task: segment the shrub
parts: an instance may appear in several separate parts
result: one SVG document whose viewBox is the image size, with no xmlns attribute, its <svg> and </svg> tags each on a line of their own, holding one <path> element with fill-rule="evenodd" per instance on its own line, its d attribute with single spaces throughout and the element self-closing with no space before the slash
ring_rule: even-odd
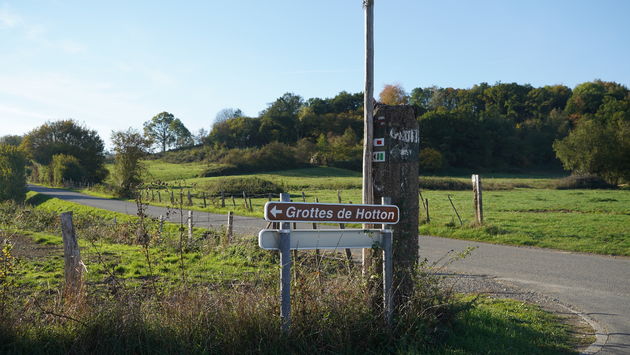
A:
<svg viewBox="0 0 630 355">
<path fill-rule="evenodd" d="M 26 159 L 22 151 L 18 147 L 0 144 L 0 201 L 11 200 L 18 202 L 24 201 L 26 194 L 26 180 L 25 171 Z"/>
<path fill-rule="evenodd" d="M 183 148 L 169 151 L 162 153 L 156 154 L 156 156 L 162 155 L 165 162 L 174 163 L 192 162 L 203 161 L 209 158 L 211 155 L 210 147 L 206 146 L 200 146 L 202 147 Z"/>
<path fill-rule="evenodd" d="M 76 157 L 64 154 L 57 154 L 52 157 L 52 159 L 50 168 L 52 173 L 52 182 L 56 185 L 62 185 L 68 180 L 77 182 L 82 181 L 85 177 L 85 171 Z"/>
<path fill-rule="evenodd" d="M 420 171 L 427 171 L 431 172 L 439 170 L 443 167 L 443 158 L 442 154 L 438 151 L 434 149 L 430 148 L 425 148 L 420 151 L 419 157 Z"/>
<path fill-rule="evenodd" d="M 608 183 L 603 179 L 597 176 L 593 175 L 585 175 L 581 176 L 577 175 L 573 175 L 562 179 L 557 182 L 555 188 L 560 190 L 571 189 L 613 189 L 617 186 Z"/>
<path fill-rule="evenodd" d="M 150 141 L 146 139 L 136 130 L 130 128 L 125 131 L 116 131 L 112 132 L 112 141 L 114 145 L 115 157 L 115 163 L 114 167 L 115 173 L 114 177 L 116 182 L 116 192 L 119 197 L 133 197 L 137 188 L 142 182 L 141 176 L 144 170 L 143 164 L 139 160 L 144 157 L 148 148 L 150 145 Z"/>
<path fill-rule="evenodd" d="M 270 181 L 255 177 L 249 177 L 245 178 L 230 178 L 218 179 L 205 184 L 200 188 L 210 195 L 218 195 L 222 192 L 229 194 L 240 194 L 244 191 L 249 195 L 273 193 L 280 193 L 284 191 L 284 188 Z"/>
<path fill-rule="evenodd" d="M 233 149 L 216 153 L 220 165 L 211 166 L 199 174 L 200 177 L 205 177 L 229 175 L 278 170 L 289 169 L 307 166 L 309 164 L 299 158 L 304 156 L 303 152 L 298 152 L 296 148 L 282 143 L 273 142 L 261 148 Z"/>
<path fill-rule="evenodd" d="M 218 176 L 233 175 L 238 174 L 242 172 L 237 166 L 230 164 L 214 164 L 202 171 L 197 175 L 200 177 L 213 177 Z"/>
<path fill-rule="evenodd" d="M 421 177 L 419 180 L 419 186 L 421 189 L 434 190 L 471 190 L 471 184 L 459 180 L 444 178 L 431 178 Z"/>
<path fill-rule="evenodd" d="M 105 158 L 104 151 L 104 143 L 95 130 L 91 130 L 81 125 L 73 120 L 59 120 L 61 121 L 48 122 L 25 135 L 21 145 L 28 157 L 39 164 L 46 165 L 51 165 L 53 156 L 59 154 L 64 154 L 71 155 L 77 158 L 84 170 L 84 174 L 83 178 L 87 181 L 95 183 L 103 181 L 106 177 L 109 171 L 104 167 Z"/>
</svg>

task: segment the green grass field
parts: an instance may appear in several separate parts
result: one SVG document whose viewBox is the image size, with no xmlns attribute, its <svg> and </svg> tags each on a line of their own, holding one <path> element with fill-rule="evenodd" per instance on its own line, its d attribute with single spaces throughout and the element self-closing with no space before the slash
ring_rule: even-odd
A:
<svg viewBox="0 0 630 355">
<path fill-rule="evenodd" d="M 421 234 L 514 245 L 550 248 L 572 251 L 614 255 L 630 256 L 630 190 L 558 190 L 551 188 L 560 176 L 551 174 L 526 175 L 496 174 L 492 176 L 482 176 L 483 185 L 490 188 L 484 192 L 484 209 L 485 225 L 479 228 L 473 224 L 472 191 L 421 190 L 422 197 L 429 200 L 430 223 L 426 223 L 426 212 L 423 205 L 420 209 Z M 274 182 L 292 194 L 294 200 L 301 201 L 303 191 L 307 201 L 338 202 L 338 190 L 344 202 L 360 203 L 361 199 L 361 177 L 359 173 L 342 169 L 318 167 L 229 177 L 233 178 L 254 176 Z M 175 186 L 189 186 L 194 193 L 201 191 L 207 182 L 220 181 L 222 177 L 200 178 L 194 175 L 203 168 L 202 164 L 187 163 L 182 165 L 149 161 L 147 165 L 149 181 L 156 177 L 163 181 L 169 181 Z M 261 217 L 266 197 L 252 198 L 253 211 L 246 210 L 241 194 L 236 194 L 233 199 L 228 195 L 225 201 L 226 207 L 222 208 L 218 199 L 207 199 L 207 208 L 203 208 L 202 199 L 193 199 L 193 209 L 222 213 L 234 210 L 236 214 Z M 470 179 L 462 176 L 451 177 L 431 176 L 426 179 L 450 179 L 469 184 Z M 447 197 L 450 196 L 462 220 L 461 224 Z M 171 204 L 167 197 L 163 196 L 163 205 Z M 175 189 L 175 200 L 179 195 L 179 191 Z M 155 195 L 152 204 L 158 204 Z"/>
<path fill-rule="evenodd" d="M 362 282 L 340 262 L 332 259 L 319 264 L 309 263 L 309 253 L 303 253 L 296 265 L 298 272 L 294 290 L 294 336 L 286 339 L 279 334 L 277 315 L 277 253 L 261 250 L 251 237 L 227 246 L 196 232 L 196 243 L 181 250 L 177 247 L 178 225 L 169 225 L 170 232 L 161 237 L 148 225 L 150 238 L 146 248 L 136 240 L 137 217 L 123 215 L 29 193 L 28 208 L 21 212 L 10 206 L 0 208 L 0 221 L 12 221 L 9 225 L 0 223 L 0 236 L 14 245 L 18 261 L 9 270 L 4 263 L 0 293 L 0 307 L 4 318 L 0 322 L 0 353 L 57 353 L 93 351 L 133 352 L 143 348 L 148 352 L 197 352 L 240 349 L 245 352 L 260 351 L 275 353 L 289 349 L 312 351 L 354 352 L 367 346 L 376 352 L 448 354 L 472 354 L 496 352 L 537 353 L 545 354 L 574 353 L 577 344 L 584 344 L 560 318 L 533 305 L 511 300 L 480 298 L 453 314 L 454 318 L 436 329 L 419 327 L 412 330 L 400 329 L 402 337 L 386 340 L 380 321 L 370 326 L 370 308 L 365 306 Z M 56 217 L 60 211 L 73 211 L 83 261 L 86 265 L 87 303 L 78 309 L 69 308 L 59 296 L 63 278 L 63 248 Z M 351 334 L 368 338 L 368 343 L 348 340 Z M 471 296 L 449 301 L 458 304 L 469 303 Z M 117 225 L 109 224 L 113 216 L 119 220 Z M 419 318 L 410 324 L 427 321 Z"/>
</svg>

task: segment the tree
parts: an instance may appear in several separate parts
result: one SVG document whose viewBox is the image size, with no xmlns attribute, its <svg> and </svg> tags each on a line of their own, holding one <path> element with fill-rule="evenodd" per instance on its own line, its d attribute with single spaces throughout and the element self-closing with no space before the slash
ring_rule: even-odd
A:
<svg viewBox="0 0 630 355">
<path fill-rule="evenodd" d="M 580 117 L 585 114 L 595 114 L 602 103 L 607 90 L 602 81 L 597 80 L 593 82 L 587 82 L 577 85 L 574 89 L 572 94 L 567 103 L 566 108 L 567 113 L 575 117 Z"/>
<path fill-rule="evenodd" d="M 7 135 L 0 137 L 0 144 L 5 144 L 15 146 L 20 146 L 21 143 L 23 139 L 23 137 L 18 135 Z"/>
<path fill-rule="evenodd" d="M 77 158 L 85 173 L 82 179 L 88 182 L 99 183 L 107 176 L 108 172 L 105 168 L 104 143 L 95 130 L 91 130 L 79 124 L 73 120 L 59 120 L 61 121 L 49 122 L 31 131 L 25 136 L 21 146 L 28 157 L 37 163 L 46 166 L 51 164 L 53 155 L 64 154 L 73 156 Z"/>
<path fill-rule="evenodd" d="M 421 113 L 423 113 L 429 110 L 429 105 L 431 98 L 433 94 L 433 89 L 429 88 L 424 89 L 419 87 L 413 89 L 410 96 L 409 101 L 410 104 L 415 106 L 419 108 Z"/>
<path fill-rule="evenodd" d="M 146 155 L 151 143 L 151 141 L 142 136 L 139 131 L 130 128 L 125 131 L 113 131 L 111 139 L 114 146 L 115 157 L 114 176 L 116 187 L 116 191 L 119 197 L 133 197 L 138 187 L 142 182 L 141 175 L 142 177 L 143 167 L 140 160 Z"/>
<path fill-rule="evenodd" d="M 243 116 L 243 112 L 240 109 L 236 108 L 224 108 L 217 113 L 215 117 L 215 123 L 218 122 L 223 122 L 229 119 Z"/>
<path fill-rule="evenodd" d="M 285 94 L 269 105 L 269 107 L 261 112 L 260 136 L 266 138 L 268 142 L 276 141 L 286 143 L 295 142 L 300 136 L 298 120 L 298 114 L 304 103 L 302 98 L 298 95 L 290 93 Z"/>
<path fill-rule="evenodd" d="M 407 104 L 409 100 L 408 96 L 400 84 L 389 84 L 385 85 L 383 89 L 379 95 L 379 102 L 389 105 L 403 105 Z"/>
<path fill-rule="evenodd" d="M 204 128 L 200 128 L 197 133 L 198 134 L 193 135 L 193 140 L 195 145 L 199 145 L 203 144 L 205 139 L 206 139 L 209 134 L 209 132 L 205 129 Z"/>
<path fill-rule="evenodd" d="M 84 170 L 77 158 L 73 156 L 64 154 L 57 154 L 53 156 L 50 168 L 52 171 L 52 182 L 56 185 L 60 186 L 64 184 L 65 181 L 80 181 L 85 174 Z"/>
<path fill-rule="evenodd" d="M 566 169 L 578 174 L 592 174 L 602 177 L 610 183 L 616 184 L 621 180 L 630 181 L 630 132 L 630 121 L 613 121 L 605 122 L 591 119 L 581 121 L 576 128 L 572 130 L 566 138 L 554 142 L 553 147 L 557 156 L 561 161 Z"/>
<path fill-rule="evenodd" d="M 26 160 L 25 155 L 22 150 L 14 146 L 4 144 L 0 144 L 0 201 L 12 200 L 18 202 L 24 201 L 26 194 L 26 179 L 25 170 Z"/>
<path fill-rule="evenodd" d="M 161 112 L 153 117 L 152 119 L 144 123 L 144 134 L 147 139 L 149 139 L 160 147 L 162 152 L 166 152 L 167 148 L 176 147 L 182 147 L 192 145 L 193 142 L 191 133 L 178 118 L 175 118 L 173 114 L 166 112 Z"/>
<path fill-rule="evenodd" d="M 259 138 L 260 118 L 236 117 L 220 122 L 215 122 L 208 138 L 210 144 L 215 144 L 229 148 L 244 148 L 258 146 L 259 144 Z"/>
</svg>

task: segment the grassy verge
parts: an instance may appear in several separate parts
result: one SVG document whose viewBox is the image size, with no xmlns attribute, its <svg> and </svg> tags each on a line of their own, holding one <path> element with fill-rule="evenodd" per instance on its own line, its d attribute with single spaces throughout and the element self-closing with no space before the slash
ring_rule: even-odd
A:
<svg viewBox="0 0 630 355">
<path fill-rule="evenodd" d="M 252 353 L 321 352 L 348 353 L 364 352 L 381 353 L 485 353 L 508 349 L 518 353 L 571 353 L 574 345 L 569 328 L 558 323 L 558 319 L 534 306 L 512 301 L 462 298 L 450 294 L 439 287 L 439 276 L 425 270 L 417 280 L 417 293 L 405 307 L 405 312 L 397 319 L 394 332 L 390 333 L 382 326 L 381 317 L 366 301 L 371 296 L 357 270 L 352 270 L 331 254 L 324 254 L 324 259 L 316 262 L 312 253 L 301 253 L 295 264 L 296 276 L 293 287 L 293 323 L 291 337 L 286 337 L 279 330 L 277 292 L 277 257 L 274 253 L 260 250 L 251 238 L 228 247 L 199 235 L 195 236 L 196 243 L 183 247 L 177 244 L 177 236 L 159 236 L 154 229 L 146 228 L 148 240 L 137 239 L 138 218 L 129 216 L 127 221 L 112 225 L 92 209 L 79 206 L 74 212 L 83 260 L 87 266 L 85 293 L 80 303 L 72 303 L 61 296 L 63 254 L 57 221 L 58 211 L 76 207 L 71 203 L 30 195 L 30 202 L 37 202 L 34 207 L 23 209 L 3 204 L 0 209 L 0 236 L 13 244 L 17 263 L 3 257 L 3 278 L 0 286 L 0 353 Z"/>
<path fill-rule="evenodd" d="M 475 308 L 461 314 L 453 330 L 456 335 L 447 339 L 444 350 L 439 352 L 447 354 L 475 354 L 482 353 L 505 354 L 531 354 L 535 353 L 548 354 L 570 353 L 574 351 L 577 339 L 572 338 L 569 327 L 559 322 L 557 317 L 533 305 L 517 301 L 505 299 L 500 300 L 488 298 L 480 298 L 476 304 Z"/>
</svg>

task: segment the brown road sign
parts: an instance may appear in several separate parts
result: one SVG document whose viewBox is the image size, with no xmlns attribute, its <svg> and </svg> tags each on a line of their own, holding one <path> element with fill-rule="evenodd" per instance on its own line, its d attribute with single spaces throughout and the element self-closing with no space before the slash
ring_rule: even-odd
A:
<svg viewBox="0 0 630 355">
<path fill-rule="evenodd" d="M 345 204 L 308 203 L 292 202 L 278 202 L 272 201 L 265 204 L 264 215 L 266 220 L 277 222 L 283 221 L 296 222 L 319 222 L 342 223 L 394 224 L 398 223 L 399 217 L 399 210 L 397 206 L 391 205 L 367 205 Z"/>
</svg>

